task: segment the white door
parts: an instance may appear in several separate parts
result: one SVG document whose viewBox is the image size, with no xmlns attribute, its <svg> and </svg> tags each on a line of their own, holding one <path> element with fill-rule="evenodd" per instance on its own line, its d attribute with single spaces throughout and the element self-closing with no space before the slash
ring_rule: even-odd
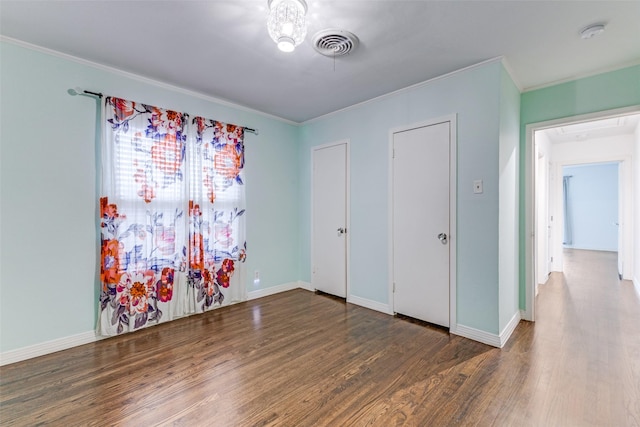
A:
<svg viewBox="0 0 640 427">
<path fill-rule="evenodd" d="M 537 266 L 536 275 L 536 284 L 543 284 L 547 282 L 550 271 L 550 253 L 549 242 L 550 236 L 549 207 L 549 165 L 546 154 L 539 153 L 537 157 L 536 168 L 536 223 L 537 221 L 536 236 L 537 253 L 536 262 Z"/>
<path fill-rule="evenodd" d="M 347 143 L 341 143 L 333 145 L 314 148 L 312 152 L 313 171 L 312 182 L 312 284 L 314 289 L 341 297 L 346 297 L 346 268 L 347 198 Z"/>
<path fill-rule="evenodd" d="M 448 327 L 450 320 L 450 279 L 449 275 L 450 253 L 449 236 L 450 230 L 450 121 L 400 132 L 393 134 L 393 213 L 393 256 L 394 312 Z"/>
</svg>

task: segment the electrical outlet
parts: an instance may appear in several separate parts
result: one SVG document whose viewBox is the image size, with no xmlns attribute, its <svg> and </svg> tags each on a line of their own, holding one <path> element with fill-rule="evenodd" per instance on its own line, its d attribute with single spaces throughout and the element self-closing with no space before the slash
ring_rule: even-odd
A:
<svg viewBox="0 0 640 427">
<path fill-rule="evenodd" d="M 255 270 L 254 273 L 254 286 L 258 286 L 260 283 L 260 274 L 258 270 Z"/>
<path fill-rule="evenodd" d="M 476 194 L 482 194 L 483 192 L 483 180 L 474 180 L 473 183 L 473 193 Z"/>
</svg>

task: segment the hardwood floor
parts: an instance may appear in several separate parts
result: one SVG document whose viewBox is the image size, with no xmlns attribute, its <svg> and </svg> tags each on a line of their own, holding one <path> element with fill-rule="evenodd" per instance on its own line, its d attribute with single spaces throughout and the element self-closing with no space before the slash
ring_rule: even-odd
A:
<svg viewBox="0 0 640 427">
<path fill-rule="evenodd" d="M 537 303 L 537 323 L 521 322 L 504 349 L 497 349 L 446 333 L 442 330 L 390 316 L 300 289 L 245 303 L 0 368 L 0 421 L 3 426 L 26 425 L 103 425 L 256 426 L 271 425 L 294 426 L 392 425 L 421 426 L 475 425 L 480 426 L 640 426 L 640 300 L 629 281 L 618 282 L 612 254 L 573 251 L 566 256 L 566 275 L 554 273 L 549 283 L 542 286 Z"/>
</svg>

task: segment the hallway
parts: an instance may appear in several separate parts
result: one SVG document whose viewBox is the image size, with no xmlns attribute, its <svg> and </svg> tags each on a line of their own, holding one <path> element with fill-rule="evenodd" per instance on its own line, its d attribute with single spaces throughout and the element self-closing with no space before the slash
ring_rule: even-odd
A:
<svg viewBox="0 0 640 427">
<path fill-rule="evenodd" d="M 529 410 L 538 425 L 567 425 L 640 426 L 640 298 L 631 281 L 619 281 L 617 273 L 617 252 L 576 250 L 564 250 L 564 273 L 553 273 L 547 284 L 541 286 L 536 305 L 537 310 L 530 351 L 531 371 L 524 388 L 531 391 Z"/>
</svg>

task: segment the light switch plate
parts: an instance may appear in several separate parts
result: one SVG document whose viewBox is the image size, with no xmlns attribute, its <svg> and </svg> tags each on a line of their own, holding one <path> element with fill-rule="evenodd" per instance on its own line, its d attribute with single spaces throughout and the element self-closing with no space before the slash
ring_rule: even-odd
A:
<svg viewBox="0 0 640 427">
<path fill-rule="evenodd" d="M 473 183 L 473 193 L 476 194 L 482 194 L 483 192 L 483 180 L 474 180 Z"/>
</svg>

